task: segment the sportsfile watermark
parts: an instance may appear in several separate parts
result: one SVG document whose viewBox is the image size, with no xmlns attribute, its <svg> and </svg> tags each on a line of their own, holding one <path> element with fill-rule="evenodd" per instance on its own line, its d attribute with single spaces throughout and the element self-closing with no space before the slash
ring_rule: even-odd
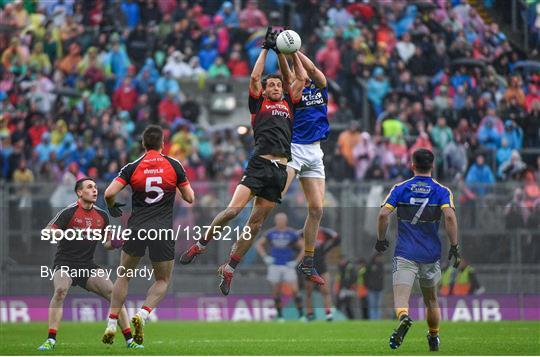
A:
<svg viewBox="0 0 540 357">
<path fill-rule="evenodd" d="M 41 229 L 41 241 L 48 241 L 52 244 L 56 244 L 62 240 L 71 241 L 83 241 L 87 240 L 100 241 L 104 243 L 109 239 L 112 241 L 144 240 L 155 241 L 166 241 L 183 239 L 199 241 L 206 236 L 210 237 L 214 240 L 221 240 L 228 241 L 244 239 L 249 240 L 252 238 L 250 226 L 239 227 L 219 226 L 179 226 L 175 229 L 160 228 L 142 229 L 121 228 L 123 226 L 109 225 L 102 229 L 84 228 L 56 229 L 52 228 Z"/>
</svg>

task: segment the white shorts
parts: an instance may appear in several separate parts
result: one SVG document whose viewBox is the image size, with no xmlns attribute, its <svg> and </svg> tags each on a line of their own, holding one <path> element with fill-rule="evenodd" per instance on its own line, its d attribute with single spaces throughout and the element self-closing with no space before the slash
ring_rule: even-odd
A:
<svg viewBox="0 0 540 357">
<path fill-rule="evenodd" d="M 323 161 L 324 154 L 320 146 L 320 142 L 309 144 L 298 144 L 292 143 L 291 145 L 292 161 L 287 164 L 297 171 L 299 178 L 305 177 L 310 178 L 325 178 L 325 171 Z"/>
<path fill-rule="evenodd" d="M 270 283 L 275 284 L 283 282 L 288 282 L 290 283 L 297 282 L 297 274 L 295 268 L 290 267 L 286 265 L 275 265 L 273 264 L 268 266 L 267 279 Z"/>
<path fill-rule="evenodd" d="M 393 257 L 393 285 L 400 285 L 400 284 L 412 286 L 417 276 L 421 287 L 433 287 L 437 285 L 441 278 L 441 273 L 440 262 L 438 261 L 434 263 L 426 264 L 422 264 L 400 257 Z"/>
</svg>

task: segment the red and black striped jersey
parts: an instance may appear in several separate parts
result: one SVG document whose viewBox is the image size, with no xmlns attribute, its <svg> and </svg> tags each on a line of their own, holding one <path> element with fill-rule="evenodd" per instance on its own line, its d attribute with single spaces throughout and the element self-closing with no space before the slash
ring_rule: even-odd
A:
<svg viewBox="0 0 540 357">
<path fill-rule="evenodd" d="M 125 185 L 130 185 L 132 190 L 132 212 L 127 225 L 132 229 L 167 228 L 172 228 L 173 207 L 177 188 L 184 186 L 189 184 L 184 169 L 179 161 L 154 150 L 149 150 L 141 157 L 135 161 L 130 163 L 123 167 L 115 180 Z"/>
<path fill-rule="evenodd" d="M 94 205 L 89 209 L 83 208 L 78 201 L 60 211 L 48 224 L 52 229 L 59 229 L 65 231 L 69 229 L 73 230 L 73 234 L 66 234 L 63 239 L 59 240 L 55 260 L 68 263 L 85 263 L 92 262 L 96 246 L 98 240 L 94 239 L 71 239 L 79 236 L 78 231 L 88 229 L 93 230 L 104 229 L 109 223 L 109 218 L 107 213 L 102 209 Z M 89 238 L 84 234 L 79 235 L 84 238 Z M 104 236 L 104 232 L 102 232 L 102 237 Z"/>
<path fill-rule="evenodd" d="M 299 100 L 294 102 L 290 94 L 285 94 L 283 99 L 279 101 L 272 101 L 263 96 L 261 88 L 261 93 L 255 94 L 250 91 L 249 96 L 249 108 L 251 115 L 251 122 L 253 129 L 255 142 L 254 155 L 270 155 L 286 157 L 291 161 L 291 145 L 295 106 L 299 103 Z"/>
</svg>

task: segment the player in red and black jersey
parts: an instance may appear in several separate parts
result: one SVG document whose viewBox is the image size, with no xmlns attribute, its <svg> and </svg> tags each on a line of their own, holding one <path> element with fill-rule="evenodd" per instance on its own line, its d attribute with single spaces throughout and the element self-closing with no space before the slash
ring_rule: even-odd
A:
<svg viewBox="0 0 540 357">
<path fill-rule="evenodd" d="M 137 160 L 122 168 L 117 178 L 110 184 L 105 193 L 105 198 L 110 212 L 113 217 L 118 217 L 122 215 L 121 207 L 125 205 L 115 202 L 115 196 L 128 185 L 132 188 L 132 213 L 128 221 L 128 228 L 132 230 L 131 238 L 125 242 L 121 255 L 120 268 L 128 272 L 133 271 L 137 266 L 148 248 L 150 258 L 155 274 L 155 282 L 148 290 L 144 304 L 132 319 L 135 328 L 134 335 L 135 341 L 140 344 L 143 340 L 143 327 L 150 313 L 164 297 L 168 287 L 174 266 L 174 250 L 175 242 L 173 233 L 173 209 L 175 196 L 178 189 L 184 202 L 192 203 L 194 199 L 194 193 L 186 177 L 185 172 L 180 162 L 161 153 L 163 146 L 163 132 L 160 126 L 150 125 L 144 130 L 142 144 L 146 152 Z M 130 278 L 125 273 L 115 281 L 112 296 L 108 325 L 103 338 L 104 343 L 115 336 L 119 309 L 124 303 L 127 295 Z M 149 230 L 169 230 L 170 234 L 154 239 L 147 239 Z"/>
<path fill-rule="evenodd" d="M 228 295 L 234 270 L 244 255 L 251 246 L 253 241 L 270 212 L 281 199 L 281 195 L 287 180 L 287 163 L 291 158 L 291 144 L 294 108 L 300 101 L 305 79 L 307 75 L 297 55 L 293 55 L 293 61 L 295 68 L 296 79 L 291 85 L 288 93 L 284 93 L 282 77 L 278 75 L 269 75 L 262 78 L 263 72 L 268 50 L 274 46 L 275 34 L 269 28 L 260 54 L 251 75 L 249 89 L 249 106 L 255 142 L 255 151 L 249 162 L 242 178 L 227 208 L 218 214 L 212 222 L 210 228 L 206 231 L 205 238 L 192 246 L 182 255 L 180 260 L 182 264 L 189 264 L 195 256 L 204 252 L 209 241 L 218 236 L 222 229 L 255 197 L 254 205 L 246 228 L 233 247 L 228 263 L 221 266 L 218 271 L 221 278 L 220 289 L 224 295 Z"/>
<path fill-rule="evenodd" d="M 314 267 L 319 274 L 327 281 L 329 281 L 329 275 L 326 260 L 326 256 L 332 249 L 340 244 L 340 239 L 337 232 L 329 228 L 319 227 L 317 233 L 315 242 L 314 263 Z M 314 320 L 315 316 L 313 312 L 313 308 L 312 295 L 314 287 L 312 282 L 306 279 L 306 316 L 309 321 Z M 327 321 L 332 321 L 333 319 L 331 308 L 331 301 L 330 290 L 327 284 L 320 286 L 320 290 L 323 300 Z M 303 238 L 303 229 L 299 233 Z"/>
<path fill-rule="evenodd" d="M 78 198 L 76 202 L 60 211 L 47 225 L 46 230 L 51 236 L 58 236 L 54 233 L 58 230 L 64 231 L 69 239 L 60 239 L 53 265 L 53 275 L 54 293 L 49 306 L 48 338 L 37 350 L 51 350 L 55 348 L 57 331 L 62 317 L 64 301 L 70 286 L 79 286 L 89 291 L 93 292 L 109 301 L 112 293 L 113 283 L 105 277 L 101 267 L 94 263 L 94 253 L 98 242 L 100 237 L 87 237 L 86 234 L 101 230 L 102 237 L 107 233 L 103 230 L 109 223 L 109 218 L 106 212 L 95 205 L 98 193 L 96 184 L 92 178 L 84 178 L 76 181 L 75 190 Z M 134 342 L 131 333 L 128 316 L 124 307 L 120 311 L 120 325 L 126 339 L 128 348 L 143 348 Z M 114 249 L 108 235 L 104 246 L 107 250 Z M 65 230 L 73 230 L 73 235 L 68 235 Z M 70 239 L 80 235 L 81 239 Z"/>
</svg>

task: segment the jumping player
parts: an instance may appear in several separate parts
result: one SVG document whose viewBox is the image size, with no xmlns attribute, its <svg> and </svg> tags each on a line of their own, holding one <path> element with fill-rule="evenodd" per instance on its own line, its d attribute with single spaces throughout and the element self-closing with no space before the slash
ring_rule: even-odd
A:
<svg viewBox="0 0 540 357">
<path fill-rule="evenodd" d="M 184 202 L 192 203 L 194 199 L 194 193 L 187 179 L 182 165 L 176 160 L 162 154 L 163 142 L 163 132 L 160 126 L 150 125 L 144 131 L 142 135 L 142 144 L 146 152 L 137 160 L 124 166 L 117 177 L 106 190 L 105 197 L 110 212 L 113 217 L 118 217 L 122 215 L 121 207 L 125 204 L 115 203 L 115 196 L 129 184 L 132 190 L 132 213 L 128 221 L 128 228 L 132 230 L 132 237 L 123 244 L 120 260 L 120 268 L 127 272 L 133 271 L 137 266 L 148 248 L 150 258 L 155 275 L 155 281 L 148 291 L 143 305 L 131 320 L 134 326 L 134 339 L 139 344 L 143 342 L 143 328 L 148 316 L 165 295 L 169 284 L 174 264 L 174 250 L 175 242 L 172 234 L 157 240 L 147 240 L 146 231 L 153 229 L 160 231 L 167 229 L 172 233 L 172 219 L 175 196 L 178 189 Z M 103 343 L 112 343 L 115 334 L 120 308 L 124 303 L 128 292 L 129 278 L 126 273 L 115 281 L 112 296 L 108 324 L 102 339 Z"/>
<path fill-rule="evenodd" d="M 217 215 L 206 232 L 204 239 L 191 246 L 181 257 L 181 264 L 188 264 L 199 254 L 204 252 L 209 241 L 215 238 L 229 221 L 235 218 L 250 201 L 255 198 L 253 208 L 245 229 L 233 246 L 228 262 L 219 267 L 218 272 L 221 279 L 219 287 L 224 296 L 229 294 L 234 271 L 242 258 L 251 246 L 253 241 L 267 217 L 276 204 L 281 202 L 281 194 L 287 182 L 287 163 L 291 158 L 291 141 L 295 105 L 301 100 L 301 94 L 306 75 L 298 57 L 293 55 L 296 77 L 288 92 L 284 93 L 282 77 L 275 74 L 262 77 L 268 50 L 275 46 L 275 34 L 268 28 L 264 43 L 251 75 L 249 87 L 249 106 L 255 141 L 255 150 L 227 208 Z M 312 279 L 322 279 L 317 275 Z"/>
<path fill-rule="evenodd" d="M 49 306 L 48 339 L 37 349 L 43 351 L 55 349 L 57 334 L 63 312 L 63 303 L 71 286 L 78 286 L 96 294 L 110 302 L 113 283 L 105 277 L 104 272 L 98 273 L 102 268 L 93 262 L 97 240 L 91 239 L 81 240 L 61 239 L 58 243 L 57 250 L 53 265 L 53 277 L 54 293 Z M 75 192 L 78 198 L 76 202 L 60 211 L 49 223 L 46 228 L 52 235 L 58 230 L 102 230 L 109 224 L 109 218 L 107 213 L 95 205 L 98 194 L 97 186 L 94 180 L 90 178 L 84 178 L 77 181 L 75 185 Z M 119 322 L 128 348 L 143 348 L 143 346 L 135 343 L 132 336 L 126 309 L 122 307 L 119 311 Z M 110 250 L 114 249 L 110 240 L 108 235 L 103 248 Z"/>
<path fill-rule="evenodd" d="M 288 220 L 286 213 L 278 213 L 275 217 L 275 227 L 269 230 L 258 239 L 256 245 L 257 252 L 268 266 L 267 280 L 271 283 L 273 292 L 278 321 L 283 320 L 281 297 L 283 288 L 283 284 L 288 284 L 292 292 L 300 320 L 305 319 L 303 312 L 302 299 L 299 294 L 298 283 L 296 268 L 302 257 L 303 253 L 303 247 L 297 231 L 287 226 Z M 270 246 L 270 255 L 266 250 L 266 245 Z"/>
<path fill-rule="evenodd" d="M 398 235 L 393 261 L 393 278 L 394 304 L 399 324 L 390 337 L 389 345 L 393 349 L 399 348 L 412 323 L 412 319 L 408 315 L 409 298 L 414 281 L 418 277 L 426 308 L 429 331 L 427 338 L 430 351 L 438 351 L 440 342 L 439 335 L 440 311 L 437 298 L 437 285 L 441 277 L 440 259 L 441 255 L 441 244 L 438 234 L 439 221 L 444 215 L 445 227 L 450 243 L 448 259 L 454 259 L 453 266 L 457 268 L 461 260 L 458 243 L 456 218 L 452 192 L 431 177 L 434 159 L 433 153 L 426 149 L 418 149 L 412 155 L 412 167 L 415 176 L 394 186 L 382 204 L 378 217 L 376 250 L 383 253 L 389 245 L 386 235 L 390 215 L 397 207 Z"/>
<path fill-rule="evenodd" d="M 303 274 L 309 276 L 314 264 L 316 238 L 323 212 L 323 206 L 325 187 L 325 171 L 323 161 L 324 154 L 319 143 L 327 139 L 329 132 L 329 126 L 327 114 L 328 94 L 327 81 L 324 75 L 307 56 L 299 51 L 296 53 L 307 73 L 308 77 L 304 84 L 301 102 L 296 106 L 291 149 L 292 155 L 292 161 L 288 163 L 288 181 L 283 194 L 284 195 L 295 177 L 298 176 L 307 202 L 308 212 L 303 231 L 305 243 L 305 249 L 302 267 L 300 269 Z M 284 76 L 285 88 L 293 79 L 293 75 L 288 67 L 286 57 L 279 53 L 278 57 L 280 69 Z M 316 273 L 322 273 L 315 268 Z"/>
<path fill-rule="evenodd" d="M 326 255 L 334 248 L 340 244 L 340 239 L 338 233 L 331 229 L 323 227 L 320 227 L 317 233 L 316 240 L 314 260 L 314 267 L 321 276 L 327 281 L 329 280 L 329 275 L 326 260 Z M 313 299 L 312 297 L 314 286 L 311 281 L 306 281 L 305 290 L 306 288 L 306 316 L 308 321 L 311 321 L 315 319 L 315 315 L 313 311 Z M 327 284 L 319 286 L 325 308 L 326 320 L 330 322 L 333 320 L 331 305 L 331 300 L 330 289 Z M 304 233 L 300 232 L 300 236 Z"/>
</svg>

